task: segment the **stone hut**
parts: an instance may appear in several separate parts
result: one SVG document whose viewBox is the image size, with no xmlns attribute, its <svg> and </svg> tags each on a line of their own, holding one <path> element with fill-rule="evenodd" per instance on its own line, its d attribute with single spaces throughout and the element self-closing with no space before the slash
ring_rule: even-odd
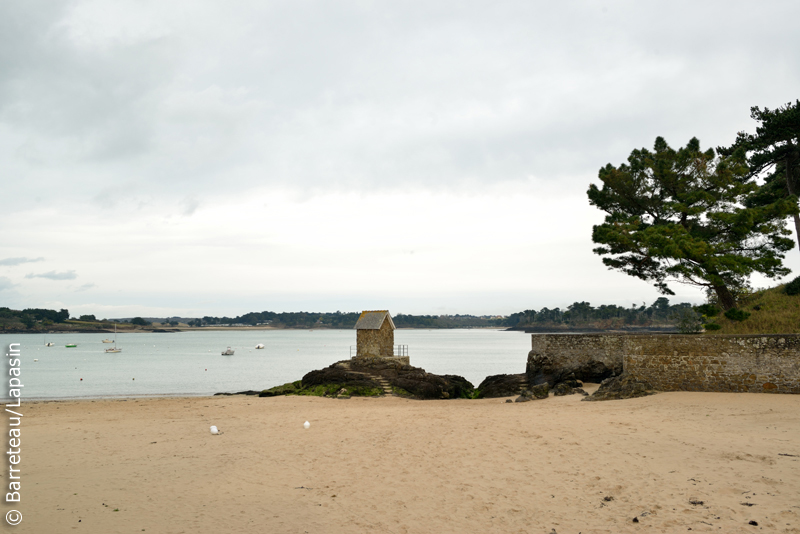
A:
<svg viewBox="0 0 800 534">
<path fill-rule="evenodd" d="M 394 333 L 395 327 L 390 314 L 387 310 L 382 310 L 378 311 L 363 311 L 360 316 L 354 328 L 357 330 L 357 340 L 356 357 L 364 357 L 368 356 L 375 357 L 393 357 L 394 353 Z"/>
</svg>

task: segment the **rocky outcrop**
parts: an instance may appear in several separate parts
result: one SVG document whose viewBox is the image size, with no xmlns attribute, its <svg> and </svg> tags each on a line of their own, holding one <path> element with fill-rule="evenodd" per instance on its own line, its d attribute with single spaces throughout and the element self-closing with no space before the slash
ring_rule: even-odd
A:
<svg viewBox="0 0 800 534">
<path fill-rule="evenodd" d="M 568 380 L 559 383 L 552 389 L 554 396 L 564 396 L 573 394 L 577 394 L 588 395 L 582 388 L 583 384 L 579 381 L 575 380 Z"/>
<path fill-rule="evenodd" d="M 489 376 L 481 382 L 477 389 L 478 393 L 477 398 L 492 398 L 507 397 L 521 394 L 528 389 L 528 382 L 526 374 L 501 374 Z"/>
<path fill-rule="evenodd" d="M 442 378 L 449 382 L 451 388 L 453 393 L 450 394 L 450 398 L 471 398 L 474 394 L 475 389 L 473 384 L 463 377 L 456 375 L 442 375 Z"/>
<path fill-rule="evenodd" d="M 585 401 L 592 401 L 613 400 L 626 399 L 650 395 L 654 394 L 655 392 L 650 384 L 646 382 L 637 380 L 628 373 L 623 373 L 622 375 L 609 378 L 601 382 L 599 389 L 594 394 L 583 399 Z"/>
<path fill-rule="evenodd" d="M 549 395 L 549 385 L 545 383 L 545 384 L 538 385 L 528 389 L 523 390 L 521 394 L 514 402 L 526 402 L 534 400 L 546 399 Z"/>
<path fill-rule="evenodd" d="M 559 382 L 571 379 L 597 383 L 609 377 L 621 374 L 623 369 L 623 347 L 624 335 L 586 335 L 532 335 L 532 349 L 528 355 L 526 373 L 532 385 L 548 382 L 552 388 Z"/>
<path fill-rule="evenodd" d="M 286 384 L 279 386 L 274 387 L 267 390 L 264 390 L 259 393 L 259 397 L 269 397 L 296 394 L 302 389 L 301 381 L 295 381 L 295 382 Z"/>
<path fill-rule="evenodd" d="M 306 388 L 312 386 L 335 384 L 345 387 L 355 387 L 380 388 L 378 381 L 366 373 L 353 370 L 337 366 L 337 363 L 323 369 L 312 371 L 303 376 L 300 386 Z"/>
<path fill-rule="evenodd" d="M 609 367 L 605 362 L 594 360 L 588 360 L 576 361 L 572 359 L 557 358 L 547 354 L 543 354 L 531 351 L 528 356 L 526 371 L 527 378 L 531 384 L 538 384 L 547 383 L 552 387 L 561 382 L 569 380 L 579 380 L 589 382 L 600 382 L 605 379 L 622 373 L 622 365 Z"/>
<path fill-rule="evenodd" d="M 423 369 L 408 365 L 398 359 L 379 357 L 361 357 L 339 362 L 320 370 L 312 371 L 304 376 L 301 382 L 303 389 L 323 385 L 338 385 L 352 392 L 361 388 L 382 388 L 384 383 L 388 383 L 392 389 L 416 398 L 427 399 L 468 398 L 473 394 L 474 386 L 464 378 L 456 375 L 446 375 L 442 376 L 428 373 Z"/>
</svg>

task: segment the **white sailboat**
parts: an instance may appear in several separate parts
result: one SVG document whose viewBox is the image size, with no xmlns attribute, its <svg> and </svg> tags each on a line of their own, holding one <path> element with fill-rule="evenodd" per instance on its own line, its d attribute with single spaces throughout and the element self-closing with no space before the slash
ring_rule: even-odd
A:
<svg viewBox="0 0 800 534">
<path fill-rule="evenodd" d="M 48 347 L 53 346 L 54 346 L 54 343 L 52 342 L 47 342 L 46 339 L 46 335 L 44 338 L 45 343 L 43 344 Z"/>
<path fill-rule="evenodd" d="M 115 333 L 113 343 L 114 343 L 112 347 L 104 350 L 107 353 L 117 353 L 121 352 L 121 348 L 117 348 L 116 343 L 116 323 L 115 326 Z"/>
</svg>

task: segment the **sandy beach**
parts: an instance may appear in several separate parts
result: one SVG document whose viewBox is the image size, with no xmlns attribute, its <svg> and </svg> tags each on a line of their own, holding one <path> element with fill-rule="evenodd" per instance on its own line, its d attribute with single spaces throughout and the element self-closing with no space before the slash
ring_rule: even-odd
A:
<svg viewBox="0 0 800 534">
<path fill-rule="evenodd" d="M 621 401 L 586 403 L 576 395 L 525 403 L 506 404 L 505 399 L 424 401 L 389 398 L 337 400 L 305 397 L 205 397 L 24 403 L 22 434 L 22 502 L 13 507 L 22 513 L 22 523 L 8 531 L 31 533 L 206 533 L 237 532 L 311 533 L 431 533 L 468 532 L 569 534 L 647 532 L 800 532 L 800 396 L 677 392 Z M 211 435 L 209 426 L 217 425 L 223 434 Z"/>
</svg>

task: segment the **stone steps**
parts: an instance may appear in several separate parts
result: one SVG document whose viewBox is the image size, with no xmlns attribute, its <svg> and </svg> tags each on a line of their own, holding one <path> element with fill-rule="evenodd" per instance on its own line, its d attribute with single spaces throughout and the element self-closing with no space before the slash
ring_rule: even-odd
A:
<svg viewBox="0 0 800 534">
<path fill-rule="evenodd" d="M 388 380 L 382 377 L 373 375 L 371 377 L 377 382 L 378 382 L 386 395 L 393 395 L 393 391 L 391 385 Z"/>
<path fill-rule="evenodd" d="M 380 387 L 383 391 L 385 395 L 393 395 L 393 391 L 390 382 L 386 379 L 380 376 L 369 373 L 357 371 L 350 371 L 351 374 L 361 375 L 374 381 L 378 383 Z M 350 368 L 349 363 L 344 362 L 340 365 L 345 368 L 349 370 Z"/>
</svg>

